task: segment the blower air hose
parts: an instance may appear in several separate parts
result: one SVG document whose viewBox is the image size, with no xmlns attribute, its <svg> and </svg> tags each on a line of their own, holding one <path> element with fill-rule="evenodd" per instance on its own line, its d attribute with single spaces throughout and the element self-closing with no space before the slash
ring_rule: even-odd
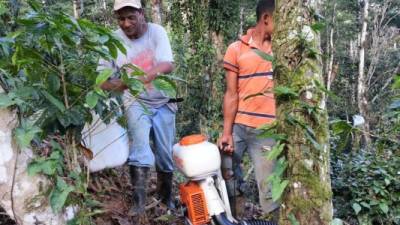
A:
<svg viewBox="0 0 400 225">
<path fill-rule="evenodd" d="M 277 225 L 277 223 L 269 221 L 261 220 L 247 220 L 241 221 L 238 223 L 233 223 L 228 220 L 225 213 L 222 213 L 222 214 L 215 216 L 214 215 L 215 222 L 219 225 Z"/>
<path fill-rule="evenodd" d="M 277 223 L 269 221 L 261 220 L 248 220 L 244 221 L 240 221 L 239 224 L 240 225 L 277 225 Z"/>
</svg>

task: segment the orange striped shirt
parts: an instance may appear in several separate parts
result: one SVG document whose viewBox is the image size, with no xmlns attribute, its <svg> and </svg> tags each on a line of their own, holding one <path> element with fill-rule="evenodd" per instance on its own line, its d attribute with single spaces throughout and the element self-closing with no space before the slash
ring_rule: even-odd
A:
<svg viewBox="0 0 400 225">
<path fill-rule="evenodd" d="M 271 46 L 267 46 L 262 49 L 258 48 L 252 40 L 252 35 L 253 29 L 249 29 L 246 35 L 242 36 L 239 40 L 231 44 L 228 48 L 224 57 L 224 68 L 235 73 L 238 77 L 238 91 L 239 97 L 238 110 L 235 117 L 235 123 L 241 124 L 252 127 L 256 127 L 273 122 L 275 119 L 275 100 L 272 90 L 274 85 L 273 82 L 273 78 L 272 63 L 261 58 L 254 50 L 258 49 L 271 55 L 272 53 Z"/>
</svg>

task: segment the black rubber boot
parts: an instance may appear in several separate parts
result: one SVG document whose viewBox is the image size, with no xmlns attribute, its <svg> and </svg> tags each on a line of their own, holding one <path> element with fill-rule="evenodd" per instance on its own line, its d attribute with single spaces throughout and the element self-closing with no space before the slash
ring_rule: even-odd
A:
<svg viewBox="0 0 400 225">
<path fill-rule="evenodd" d="M 142 167 L 130 166 L 130 172 L 131 180 L 133 195 L 133 204 L 134 204 L 131 210 L 131 213 L 135 215 L 142 215 L 145 213 L 146 197 L 146 191 L 148 178 L 149 168 L 147 167 Z"/>
<path fill-rule="evenodd" d="M 171 172 L 162 172 L 158 171 L 157 174 L 157 190 L 159 194 L 162 203 L 166 205 L 168 209 L 172 209 L 171 210 L 175 209 L 175 207 L 173 195 L 172 191 L 173 185 L 173 173 Z"/>
</svg>

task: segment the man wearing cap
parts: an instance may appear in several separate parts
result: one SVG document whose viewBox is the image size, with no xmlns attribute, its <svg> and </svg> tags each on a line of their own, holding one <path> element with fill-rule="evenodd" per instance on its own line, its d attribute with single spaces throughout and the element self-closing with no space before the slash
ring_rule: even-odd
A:
<svg viewBox="0 0 400 225">
<path fill-rule="evenodd" d="M 125 64 L 133 64 L 141 68 L 147 75 L 142 79 L 146 88 L 146 92 L 140 94 L 136 99 L 126 90 L 127 86 L 118 78 L 112 78 L 101 85 L 104 90 L 111 90 L 124 91 L 124 102 L 130 102 L 126 106 L 126 114 L 128 121 L 128 131 L 131 141 L 128 161 L 133 189 L 133 205 L 131 213 L 143 217 L 145 213 L 147 181 L 150 167 L 156 165 L 158 184 L 158 192 L 163 203 L 169 208 L 174 208 L 172 194 L 172 177 L 174 168 L 172 157 L 172 150 L 175 134 L 175 119 L 176 105 L 165 95 L 153 87 L 151 83 L 158 75 L 170 73 L 174 69 L 172 50 L 165 29 L 161 26 L 146 21 L 140 0 L 115 0 L 114 11 L 120 28 L 114 33 L 121 38 L 127 51 L 126 56 L 119 51 L 117 59 L 110 61 L 100 60 L 98 69 L 107 68 L 112 68 L 117 71 Z M 152 137 L 154 145 L 154 154 L 150 146 L 150 137 Z"/>
</svg>

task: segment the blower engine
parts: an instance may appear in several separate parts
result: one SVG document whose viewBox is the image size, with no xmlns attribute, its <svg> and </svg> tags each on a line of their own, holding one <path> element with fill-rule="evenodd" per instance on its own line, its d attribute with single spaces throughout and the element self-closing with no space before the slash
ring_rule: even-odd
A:
<svg viewBox="0 0 400 225">
<path fill-rule="evenodd" d="M 214 144 L 210 143 L 204 135 L 190 135 L 181 139 L 179 143 L 175 144 L 173 148 L 173 154 L 176 167 L 190 180 L 186 183 L 180 184 L 179 188 L 181 201 L 186 208 L 185 223 L 188 225 L 204 225 L 208 224 L 223 225 L 276 225 L 276 223 L 261 220 L 237 221 L 232 215 L 226 187 L 221 171 L 221 158 L 219 148 Z"/>
</svg>

